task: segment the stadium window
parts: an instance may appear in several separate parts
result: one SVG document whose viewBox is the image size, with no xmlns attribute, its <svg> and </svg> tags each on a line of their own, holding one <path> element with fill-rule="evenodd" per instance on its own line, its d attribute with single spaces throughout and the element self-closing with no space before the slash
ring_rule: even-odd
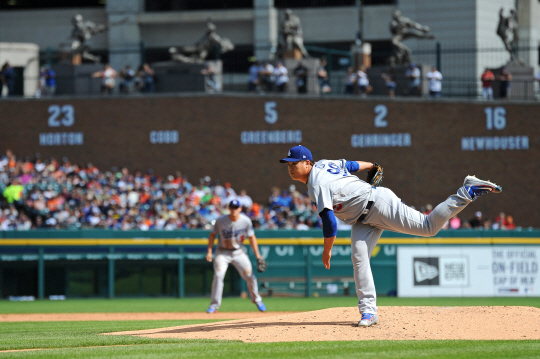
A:
<svg viewBox="0 0 540 359">
<path fill-rule="evenodd" d="M 363 0 L 362 3 L 364 6 L 381 5 L 395 5 L 397 4 L 397 0 Z"/>
<path fill-rule="evenodd" d="M 106 0 L 48 0 L 44 1 L 26 0 L 0 0 L 0 10 L 13 10 L 36 9 L 66 8 L 85 7 L 105 7 L 106 3 Z"/>
<path fill-rule="evenodd" d="M 275 0 L 274 3 L 276 8 L 295 8 L 318 7 L 326 7 L 349 6 L 358 6 L 360 2 L 360 4 L 365 6 L 378 5 L 393 5 L 397 4 L 397 0 L 332 0 Z"/>
<path fill-rule="evenodd" d="M 253 0 L 180 0 L 146 0 L 145 5 L 145 12 L 171 11 L 192 10 L 215 10 L 249 8 L 253 8 Z"/>
<path fill-rule="evenodd" d="M 277 8 L 298 8 L 321 7 L 326 7 L 349 6 L 356 6 L 356 0 L 275 0 L 273 5 Z"/>
</svg>

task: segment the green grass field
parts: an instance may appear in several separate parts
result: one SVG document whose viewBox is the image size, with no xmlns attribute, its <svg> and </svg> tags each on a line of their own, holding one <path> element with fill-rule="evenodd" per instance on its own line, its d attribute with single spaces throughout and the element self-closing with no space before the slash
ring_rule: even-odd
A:
<svg viewBox="0 0 540 359">
<path fill-rule="evenodd" d="M 380 341 L 272 343 L 247 343 L 231 341 L 156 339 L 121 336 L 102 336 L 98 333 L 117 331 L 135 330 L 202 323 L 210 321 L 155 320 L 151 321 L 113 321 L 53 322 L 24 322 L 20 323 L 0 322 L 0 350 L 47 348 L 47 350 L 0 353 L 0 358 L 22 357 L 27 358 L 188 358 L 292 358 L 350 358 L 354 357 L 399 358 L 540 358 L 540 341 Z M 0 313 L 67 313 L 100 312 L 185 312 L 204 311 L 208 304 L 208 298 L 164 299 L 103 299 L 21 302 L 0 301 Z M 379 306 L 411 305 L 464 306 L 486 305 L 491 306 L 531 306 L 540 307 L 540 300 L 536 298 L 383 298 L 378 299 Z M 356 305 L 356 297 L 328 297 L 324 298 L 264 298 L 269 311 L 305 311 L 336 307 L 350 307 Z M 245 299 L 225 298 L 220 311 L 256 311 L 255 306 Z"/>
</svg>

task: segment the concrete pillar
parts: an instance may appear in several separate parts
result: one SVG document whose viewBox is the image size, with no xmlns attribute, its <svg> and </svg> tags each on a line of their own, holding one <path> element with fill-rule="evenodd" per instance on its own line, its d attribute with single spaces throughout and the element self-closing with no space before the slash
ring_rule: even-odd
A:
<svg viewBox="0 0 540 359">
<path fill-rule="evenodd" d="M 144 8 L 144 0 L 108 0 L 106 8 L 108 16 L 108 23 L 110 27 L 108 32 L 109 52 L 109 57 L 111 65 L 117 72 L 129 64 L 135 70 L 141 63 L 141 36 L 139 26 L 137 22 L 137 14 L 143 12 Z"/>
<path fill-rule="evenodd" d="M 267 60 L 273 58 L 278 42 L 278 14 L 273 0 L 253 0 L 254 10 L 254 22 L 253 26 L 254 36 L 254 54 L 258 60 Z"/>
<path fill-rule="evenodd" d="M 519 31 L 519 48 L 523 48 L 523 51 L 518 51 L 519 58 L 528 65 L 537 68 L 538 60 L 538 53 L 537 49 L 539 40 L 539 36 L 537 26 L 538 21 L 537 20 L 540 13 L 540 6 L 537 1 L 527 0 L 518 0 L 517 4 Z"/>
</svg>

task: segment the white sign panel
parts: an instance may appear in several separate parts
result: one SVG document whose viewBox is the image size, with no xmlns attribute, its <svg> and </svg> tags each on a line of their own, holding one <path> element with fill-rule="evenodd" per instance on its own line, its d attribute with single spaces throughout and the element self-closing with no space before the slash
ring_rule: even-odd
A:
<svg viewBox="0 0 540 359">
<path fill-rule="evenodd" d="M 398 272 L 398 296 L 403 297 L 445 297 L 478 296 L 540 296 L 540 278 L 539 269 L 540 247 L 536 246 L 399 246 L 397 258 Z"/>
<path fill-rule="evenodd" d="M 540 247 L 527 246 L 519 247 L 513 247 L 498 246 L 493 248 L 492 255 L 492 271 L 495 290 L 495 296 L 540 296 L 540 278 L 539 269 Z"/>
</svg>

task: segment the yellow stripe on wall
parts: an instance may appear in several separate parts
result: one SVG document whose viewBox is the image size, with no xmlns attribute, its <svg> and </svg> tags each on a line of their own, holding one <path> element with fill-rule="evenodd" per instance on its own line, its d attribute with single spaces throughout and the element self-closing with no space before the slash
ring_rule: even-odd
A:
<svg viewBox="0 0 540 359">
<path fill-rule="evenodd" d="M 154 245 L 205 245 L 209 242 L 206 238 L 196 239 L 142 239 L 138 238 L 136 239 L 6 239 L 0 240 L 0 246 L 89 246 Z M 446 245 L 451 244 L 540 244 L 540 238 L 522 237 L 489 237 L 443 238 L 437 237 L 425 238 L 421 237 L 415 238 L 397 238 L 383 238 L 379 240 L 378 244 L 406 245 L 423 244 L 442 244 Z M 258 239 L 259 245 L 323 245 L 323 238 L 293 238 L 289 239 L 279 238 Z M 350 239 L 348 238 L 337 238 L 334 245 L 350 245 Z"/>
</svg>

